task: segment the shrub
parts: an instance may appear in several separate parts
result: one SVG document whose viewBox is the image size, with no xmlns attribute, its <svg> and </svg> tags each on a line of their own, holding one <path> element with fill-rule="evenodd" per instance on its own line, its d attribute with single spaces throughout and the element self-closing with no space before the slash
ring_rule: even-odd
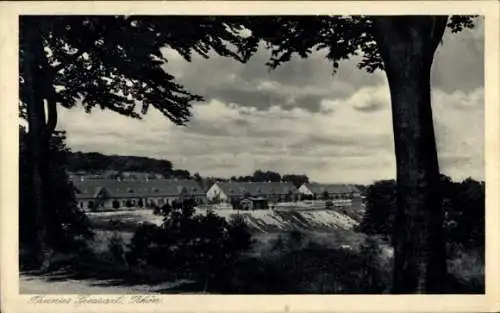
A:
<svg viewBox="0 0 500 313">
<path fill-rule="evenodd" d="M 381 249 L 380 245 L 374 237 L 368 236 L 361 245 L 360 249 L 361 269 L 364 282 L 364 288 L 366 292 L 372 292 L 376 293 L 381 291 L 390 286 L 389 274 L 387 272 L 390 268 L 381 258 Z"/>
<path fill-rule="evenodd" d="M 108 246 L 108 250 L 110 254 L 111 260 L 113 263 L 118 264 L 124 264 L 125 262 L 125 252 L 123 239 L 115 232 L 113 234 L 109 240 Z"/>
<path fill-rule="evenodd" d="M 450 280 L 456 284 L 450 288 L 451 292 L 474 293 L 485 293 L 485 259 L 484 250 L 480 249 L 473 249 L 465 250 L 462 248 L 458 248 L 448 262 L 448 269 L 450 276 Z"/>
<path fill-rule="evenodd" d="M 218 277 L 216 284 L 212 284 L 211 292 L 249 294 L 280 294 L 319 293 L 380 293 L 385 292 L 390 283 L 390 265 L 381 258 L 379 239 L 369 238 L 362 243 L 360 248 L 345 249 L 331 243 L 318 240 L 320 237 L 307 233 L 296 231 L 291 231 L 280 235 L 263 251 L 257 256 L 239 258 Z"/>
<path fill-rule="evenodd" d="M 379 266 L 379 258 L 377 254 L 372 255 L 354 250 L 331 248 L 313 243 L 309 243 L 302 248 L 276 251 L 278 247 L 273 247 L 274 253 L 267 253 L 263 256 L 240 259 L 225 272 L 225 276 L 218 279 L 215 292 L 230 293 L 277 294 L 330 293 L 380 293 L 386 291 L 387 278 L 389 274 L 389 268 Z"/>
<path fill-rule="evenodd" d="M 442 175 L 439 187 L 439 192 L 442 199 L 442 208 L 445 214 L 444 227 L 445 236 L 448 242 L 461 245 L 468 249 L 484 247 L 485 189 L 485 183 L 468 178 L 461 182 L 454 182 L 448 177 Z M 394 230 L 396 210 L 396 182 L 393 180 L 377 181 L 367 188 L 367 203 L 366 210 L 358 230 L 370 235 L 377 234 L 383 235 L 389 241 L 392 236 L 395 235 Z"/>
<path fill-rule="evenodd" d="M 240 253 L 248 249 L 252 242 L 248 227 L 240 217 L 234 217 L 229 222 L 210 211 L 204 216 L 194 214 L 194 201 L 190 199 L 183 202 L 175 202 L 170 205 L 165 205 L 159 209 L 164 218 L 162 226 L 143 224 L 135 232 L 130 245 L 130 250 L 127 254 L 127 261 L 132 265 L 146 264 L 150 266 L 175 272 L 186 278 L 193 278 L 203 283 L 205 291 L 230 264 L 235 261 Z"/>
</svg>

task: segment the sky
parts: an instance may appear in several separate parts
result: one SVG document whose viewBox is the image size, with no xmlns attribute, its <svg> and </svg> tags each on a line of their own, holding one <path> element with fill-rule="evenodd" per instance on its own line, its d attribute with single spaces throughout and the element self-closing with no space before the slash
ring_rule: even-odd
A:
<svg viewBox="0 0 500 313">
<path fill-rule="evenodd" d="M 206 101 L 193 104 L 191 121 L 185 126 L 176 126 L 156 111 L 150 110 L 144 120 L 136 120 L 98 109 L 88 114 L 78 107 L 68 110 L 61 108 L 58 129 L 67 131 L 67 144 L 73 151 L 96 152 L 107 154 L 144 156 L 171 160 L 175 168 L 181 168 L 205 176 L 226 177 L 251 174 L 257 169 L 277 171 L 281 173 L 305 173 L 313 181 L 329 183 L 370 183 L 377 180 L 395 178 L 395 162 L 389 92 L 384 72 L 370 74 L 356 68 L 357 59 L 343 61 L 337 74 L 332 75 L 332 66 L 320 51 L 305 59 L 296 58 L 271 72 L 265 65 L 270 53 L 263 48 L 246 64 L 241 64 L 229 58 L 217 57 L 206 59 L 195 57 L 191 63 L 186 62 L 175 51 L 165 50 L 169 61 L 165 67 L 188 90 L 204 97 Z M 445 33 L 442 44 L 436 53 L 431 75 L 433 116 L 441 171 L 456 180 L 468 178 L 484 179 L 484 25 L 480 20 L 476 28 L 456 34 Z"/>
</svg>

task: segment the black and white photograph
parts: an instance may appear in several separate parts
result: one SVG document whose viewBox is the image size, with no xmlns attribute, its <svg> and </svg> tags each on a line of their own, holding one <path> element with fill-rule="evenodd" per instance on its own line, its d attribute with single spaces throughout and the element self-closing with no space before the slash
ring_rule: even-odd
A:
<svg viewBox="0 0 500 313">
<path fill-rule="evenodd" d="M 485 294 L 485 17 L 481 15 L 313 15 L 244 15 L 142 15 L 130 11 L 130 15 L 95 14 L 19 15 L 19 110 L 19 201 L 18 241 L 19 291 L 21 295 L 107 294 L 176 295 L 304 295 Z"/>
</svg>

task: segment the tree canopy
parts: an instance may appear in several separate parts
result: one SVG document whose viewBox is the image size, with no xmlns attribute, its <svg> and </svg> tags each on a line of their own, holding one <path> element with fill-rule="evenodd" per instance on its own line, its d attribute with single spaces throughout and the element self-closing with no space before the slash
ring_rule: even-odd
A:
<svg viewBox="0 0 500 313">
<path fill-rule="evenodd" d="M 245 26 L 252 30 L 252 35 L 248 40 L 247 49 L 257 49 L 259 40 L 264 41 L 267 49 L 271 50 L 271 57 L 267 64 L 272 70 L 289 61 L 295 56 L 305 58 L 315 51 L 327 50 L 326 58 L 332 62 L 334 74 L 342 61 L 357 55 L 363 57 L 357 66 L 371 73 L 378 69 L 383 71 L 384 65 L 375 37 L 374 20 L 380 17 L 373 16 L 271 16 L 257 18 L 251 17 L 246 19 Z M 474 28 L 474 16 L 450 16 L 447 20 L 445 16 L 428 16 L 429 19 L 435 19 L 438 24 L 437 18 L 442 18 L 447 27 L 454 33 L 461 31 L 466 28 Z M 404 35 L 409 36 L 404 27 L 398 29 Z M 402 26 L 405 21 L 406 16 L 401 16 L 399 22 Z"/>
<path fill-rule="evenodd" d="M 290 16 L 282 17 L 270 16 L 248 17 L 229 16 L 223 17 L 189 16 L 25 16 L 20 19 L 20 96 L 22 116 L 26 116 L 27 93 L 25 76 L 27 63 L 23 61 L 27 53 L 32 53 L 30 46 L 33 33 L 37 34 L 44 51 L 43 56 L 38 60 L 44 76 L 38 80 L 41 84 L 42 98 L 71 109 L 80 101 L 87 112 L 96 107 L 108 109 L 133 118 L 140 118 L 153 106 L 176 124 L 183 124 L 189 119 L 191 102 L 204 100 L 201 96 L 192 94 L 177 82 L 174 76 L 168 72 L 168 59 L 163 52 L 163 48 L 173 49 L 189 62 L 194 54 L 207 58 L 214 53 L 244 62 L 257 50 L 262 40 L 273 53 L 268 65 L 273 69 L 288 61 L 295 55 L 306 57 L 316 50 L 328 50 L 327 58 L 332 61 L 334 73 L 340 62 L 355 55 L 362 55 L 362 61 L 357 65 L 370 72 L 385 68 L 373 36 L 373 16 Z M 451 16 L 446 24 L 454 33 L 473 26 L 473 19 L 469 16 Z M 244 35 L 244 29 L 250 30 L 251 35 Z"/>
<path fill-rule="evenodd" d="M 40 84 L 41 95 L 46 101 L 70 108 L 80 102 L 88 113 L 96 106 L 135 118 L 141 118 L 151 106 L 158 110 L 176 124 L 183 124 L 189 119 L 191 102 L 204 100 L 201 96 L 194 95 L 176 82 L 175 77 L 164 70 L 164 66 L 168 67 L 168 59 L 161 50 L 168 47 L 175 50 L 189 62 L 195 53 L 207 58 L 212 52 L 244 62 L 248 57 L 243 48 L 245 39 L 237 34 L 240 27 L 224 23 L 219 18 L 202 16 L 197 17 L 127 16 L 23 16 L 20 20 L 20 95 L 22 116 L 26 116 L 26 107 L 28 99 L 26 84 L 27 64 L 24 60 L 27 54 L 33 54 L 33 44 L 43 45 L 44 54 L 37 60 L 44 76 L 37 80 Z M 34 42 L 35 35 L 38 42 Z"/>
</svg>

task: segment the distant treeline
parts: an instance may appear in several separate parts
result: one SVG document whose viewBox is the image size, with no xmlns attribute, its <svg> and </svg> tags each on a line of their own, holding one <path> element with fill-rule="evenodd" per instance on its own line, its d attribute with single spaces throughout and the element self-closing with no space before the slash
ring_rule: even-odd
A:
<svg viewBox="0 0 500 313">
<path fill-rule="evenodd" d="M 256 170 L 252 175 L 240 176 L 233 176 L 229 179 L 233 181 L 246 182 L 268 182 L 266 181 L 275 182 L 279 182 L 281 181 L 294 183 L 295 186 L 298 187 L 304 183 L 309 182 L 309 176 L 302 174 L 287 174 L 281 175 L 280 173 L 272 171 L 268 171 Z"/>
<path fill-rule="evenodd" d="M 135 172 L 160 174 L 166 178 L 193 179 L 197 181 L 204 189 L 208 189 L 214 183 L 218 181 L 259 182 L 278 182 L 283 181 L 292 183 L 298 188 L 304 183 L 310 182 L 309 176 L 302 174 L 281 174 L 275 171 L 257 170 L 251 175 L 237 176 L 233 176 L 229 178 L 213 177 L 202 177 L 197 173 L 191 174 L 188 170 L 182 169 L 174 169 L 171 161 L 146 157 L 110 155 L 106 155 L 95 152 L 69 152 L 67 159 L 67 163 L 68 171 L 73 172 L 83 171 L 87 173 L 91 173 L 98 174 L 107 171 L 116 171 L 118 176 L 124 172 Z M 360 185 L 356 185 L 363 191 L 365 186 Z"/>
<path fill-rule="evenodd" d="M 139 172 L 160 174 L 167 178 L 171 177 L 182 178 L 190 178 L 191 176 L 189 171 L 181 169 L 173 169 L 172 163 L 168 160 L 163 160 L 145 157 L 131 156 L 105 155 L 95 152 L 84 153 L 86 152 L 69 152 L 67 160 L 68 170 L 74 172 L 83 171 L 89 173 L 96 173 L 106 171 L 129 172 Z"/>
</svg>

